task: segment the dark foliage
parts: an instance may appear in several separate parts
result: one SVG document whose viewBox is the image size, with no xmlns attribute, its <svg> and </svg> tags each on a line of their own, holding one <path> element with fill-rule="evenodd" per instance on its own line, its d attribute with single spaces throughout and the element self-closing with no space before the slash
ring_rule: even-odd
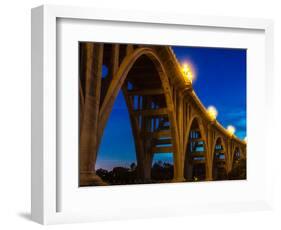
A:
<svg viewBox="0 0 281 230">
<path fill-rule="evenodd" d="M 232 171 L 229 173 L 228 178 L 228 179 L 233 180 L 239 180 L 246 179 L 246 160 L 244 159 L 240 159 L 242 160 L 236 160 L 238 161 L 234 162 Z"/>
<path fill-rule="evenodd" d="M 174 171 L 173 169 L 173 165 L 169 163 L 164 163 L 160 161 L 159 161 L 155 163 L 154 162 L 151 172 L 151 178 L 157 182 L 165 181 L 174 179 L 173 178 Z"/>
<path fill-rule="evenodd" d="M 145 181 L 141 179 L 138 175 L 137 171 L 137 166 L 134 162 L 130 166 L 130 168 L 122 167 L 117 167 L 113 168 L 110 172 L 104 169 L 100 169 L 96 170 L 96 174 L 104 181 L 109 184 L 113 185 L 132 184 L 153 183 L 157 183 L 166 182 L 173 179 L 173 165 L 168 163 L 164 163 L 160 161 L 158 162 L 153 164 L 153 166 L 151 170 L 151 180 L 149 181 Z"/>
<path fill-rule="evenodd" d="M 103 181 L 111 185 L 139 184 L 148 183 L 160 183 L 171 182 L 174 174 L 173 165 L 169 163 L 159 161 L 154 163 L 151 169 L 151 181 L 145 181 L 140 178 L 137 173 L 138 169 L 136 163 L 131 163 L 130 168 L 122 167 L 116 167 L 109 171 L 102 169 L 97 169 L 96 173 Z M 241 160 L 234 162 L 232 171 L 227 175 L 223 172 L 217 171 L 217 178 L 214 180 L 226 180 L 228 179 L 233 180 L 237 180 L 246 179 L 246 160 L 241 159 Z M 196 181 L 205 180 L 204 173 L 205 175 L 205 168 L 199 166 L 195 169 L 196 175 Z"/>
</svg>

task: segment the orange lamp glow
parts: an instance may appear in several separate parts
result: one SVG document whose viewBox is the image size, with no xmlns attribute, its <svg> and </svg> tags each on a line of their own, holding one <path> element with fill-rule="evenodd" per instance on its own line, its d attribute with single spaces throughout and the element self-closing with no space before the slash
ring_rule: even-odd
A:
<svg viewBox="0 0 281 230">
<path fill-rule="evenodd" d="M 234 135 L 235 131 L 235 127 L 231 125 L 230 124 L 227 128 L 227 130 L 230 135 Z"/>
<path fill-rule="evenodd" d="M 216 120 L 216 116 L 217 118 L 218 113 L 217 109 L 213 106 L 209 106 L 207 109 L 207 112 L 209 116 L 211 119 L 212 120 Z"/>
</svg>

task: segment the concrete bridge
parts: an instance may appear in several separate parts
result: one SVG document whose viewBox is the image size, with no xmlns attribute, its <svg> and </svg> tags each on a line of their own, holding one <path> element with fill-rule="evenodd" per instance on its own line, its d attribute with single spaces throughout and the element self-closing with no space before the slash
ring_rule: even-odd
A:
<svg viewBox="0 0 281 230">
<path fill-rule="evenodd" d="M 118 92 L 122 90 L 128 108 L 135 144 L 138 175 L 144 180 L 150 179 L 153 154 L 172 153 L 174 165 L 174 181 L 191 181 L 197 178 L 204 180 L 211 180 L 224 179 L 240 159 L 246 159 L 246 143 L 238 138 L 232 133 L 228 132 L 206 109 L 200 101 L 193 89 L 191 80 L 186 77 L 173 52 L 169 46 L 161 46 L 89 43 L 80 43 L 80 79 L 79 83 L 80 91 L 80 142 L 79 146 L 80 156 L 80 185 L 91 185 L 96 178 L 95 171 L 95 166 L 98 150 L 104 130 Z M 102 68 L 103 64 L 109 69 L 106 77 L 102 77 Z"/>
</svg>

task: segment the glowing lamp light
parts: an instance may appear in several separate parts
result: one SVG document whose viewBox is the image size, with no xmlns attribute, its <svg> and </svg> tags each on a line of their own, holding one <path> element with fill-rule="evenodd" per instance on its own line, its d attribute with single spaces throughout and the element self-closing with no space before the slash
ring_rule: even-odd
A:
<svg viewBox="0 0 281 230">
<path fill-rule="evenodd" d="M 231 135 L 234 135 L 235 131 L 235 127 L 231 125 L 230 124 L 227 128 L 227 132 Z"/>
<path fill-rule="evenodd" d="M 191 82 L 192 83 L 194 77 L 192 71 L 190 67 L 187 63 L 184 63 L 182 66 L 182 71 L 187 81 Z"/>
<path fill-rule="evenodd" d="M 215 120 L 218 114 L 218 113 L 217 109 L 213 106 L 209 106 L 207 109 L 207 112 L 209 116 L 211 119 L 211 120 Z"/>
</svg>

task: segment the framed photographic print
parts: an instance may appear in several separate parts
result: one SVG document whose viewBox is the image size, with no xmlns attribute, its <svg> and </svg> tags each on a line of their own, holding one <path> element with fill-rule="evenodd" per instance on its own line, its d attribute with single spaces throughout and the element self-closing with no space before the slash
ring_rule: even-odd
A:
<svg viewBox="0 0 281 230">
<path fill-rule="evenodd" d="M 207 212 L 267 209 L 271 207 L 270 139 L 263 136 L 271 130 L 272 93 L 270 89 L 273 83 L 272 62 L 273 51 L 272 32 L 273 28 L 271 20 L 210 17 L 149 13 L 123 12 L 119 11 L 56 6 L 42 6 L 32 10 L 32 219 L 43 224 L 159 216 L 167 216 Z"/>
</svg>

